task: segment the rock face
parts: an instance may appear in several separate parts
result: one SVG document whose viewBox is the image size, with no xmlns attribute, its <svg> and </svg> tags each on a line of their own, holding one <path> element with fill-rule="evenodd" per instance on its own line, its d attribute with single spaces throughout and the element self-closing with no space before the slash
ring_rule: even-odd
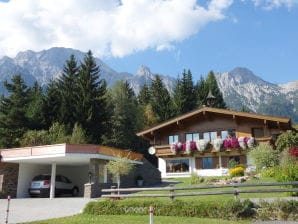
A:
<svg viewBox="0 0 298 224">
<path fill-rule="evenodd" d="M 14 74 L 21 74 L 28 85 L 32 85 L 37 80 L 41 85 L 45 85 L 52 79 L 56 79 L 60 77 L 65 61 L 68 60 L 71 54 L 75 56 L 78 62 L 83 60 L 85 53 L 80 51 L 68 48 L 51 48 L 51 49 L 38 52 L 28 50 L 28 51 L 18 53 L 15 58 L 3 57 L 0 61 L 0 94 L 6 93 L 2 84 L 3 80 L 9 80 Z M 137 94 L 144 83 L 150 84 L 154 76 L 154 75 L 147 66 L 142 66 L 138 69 L 136 75 L 124 72 L 120 73 L 111 68 L 98 58 L 96 58 L 97 65 L 100 65 L 101 74 L 100 72 L 101 77 L 107 81 L 108 88 L 110 87 L 120 80 L 125 80 L 129 82 L 134 89 Z M 175 79 L 167 76 L 160 76 L 168 90 L 172 90 Z"/>
<path fill-rule="evenodd" d="M 219 73 L 216 75 L 217 83 L 223 94 L 224 99 L 228 106 L 233 109 L 240 110 L 245 107 L 253 112 L 283 116 L 290 116 L 294 121 L 298 122 L 298 81 L 287 83 L 288 84 L 277 85 L 263 80 L 257 76 L 251 71 L 246 68 L 236 68 L 229 72 Z"/>
</svg>

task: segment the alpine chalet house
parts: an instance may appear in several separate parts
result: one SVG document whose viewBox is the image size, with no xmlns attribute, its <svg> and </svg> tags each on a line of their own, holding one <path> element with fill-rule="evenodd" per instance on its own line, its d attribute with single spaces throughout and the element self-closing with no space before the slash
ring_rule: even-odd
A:
<svg viewBox="0 0 298 224">
<path fill-rule="evenodd" d="M 227 165 L 230 160 L 234 160 L 240 164 L 247 165 L 247 152 L 249 148 L 260 142 L 265 142 L 275 140 L 279 134 L 287 130 L 292 129 L 291 118 L 271 116 L 209 107 L 203 107 L 201 108 L 161 123 L 155 126 L 137 133 L 137 135 L 149 140 L 152 147 L 149 148 L 149 153 L 154 154 L 158 157 L 158 167 L 163 178 L 172 177 L 183 177 L 188 176 L 193 173 L 203 176 L 221 176 L 227 174 Z"/>
</svg>

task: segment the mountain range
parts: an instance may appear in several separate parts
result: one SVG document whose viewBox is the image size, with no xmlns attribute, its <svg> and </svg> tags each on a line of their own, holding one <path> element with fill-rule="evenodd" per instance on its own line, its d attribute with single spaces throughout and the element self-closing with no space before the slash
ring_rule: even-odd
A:
<svg viewBox="0 0 298 224">
<path fill-rule="evenodd" d="M 245 108 L 252 112 L 291 117 L 293 121 L 298 122 L 298 81 L 282 84 L 274 84 L 263 80 L 247 68 L 238 67 L 228 72 L 216 73 L 216 77 L 218 85 L 223 94 L 224 99 L 229 108 L 239 110 Z M 7 94 L 3 85 L 3 80 L 9 80 L 13 75 L 18 74 L 22 75 L 27 85 L 31 85 L 36 81 L 42 85 L 46 85 L 50 79 L 57 79 L 60 75 L 66 61 L 72 53 L 78 61 L 82 61 L 84 57 L 85 53 L 80 51 L 68 48 L 50 48 L 52 49 L 35 52 L 30 50 L 18 53 L 16 57 L 12 58 L 5 56 L 0 59 L 0 94 Z M 109 88 L 119 80 L 127 80 L 131 85 L 137 94 L 143 84 L 150 84 L 155 74 L 152 73 L 149 68 L 143 65 L 139 67 L 135 74 L 131 74 L 126 72 L 118 72 L 111 68 L 101 60 L 96 57 L 96 62 L 100 67 L 100 76 L 107 81 Z M 176 79 L 165 75 L 161 75 L 163 82 L 168 90 L 172 91 Z"/>
</svg>

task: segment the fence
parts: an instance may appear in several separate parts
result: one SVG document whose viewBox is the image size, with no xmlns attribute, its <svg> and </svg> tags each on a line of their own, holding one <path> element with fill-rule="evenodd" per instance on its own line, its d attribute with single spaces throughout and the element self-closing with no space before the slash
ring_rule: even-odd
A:
<svg viewBox="0 0 298 224">
<path fill-rule="evenodd" d="M 298 192 L 298 181 L 293 181 L 291 182 L 274 182 L 252 183 L 239 183 L 224 185 L 214 185 L 194 186 L 174 187 L 172 184 L 168 187 L 139 188 L 123 188 L 117 189 L 113 185 L 111 189 L 102 189 L 102 193 L 112 193 L 110 194 L 102 194 L 102 197 L 107 198 L 128 198 L 151 197 L 168 197 L 173 201 L 175 197 L 188 196 L 216 195 L 230 194 L 234 195 L 236 199 L 240 193 L 263 193 L 286 192 Z M 231 190 L 209 191 L 184 192 L 180 193 L 176 193 L 176 191 L 189 190 L 213 189 L 215 188 L 234 188 Z M 250 189 L 238 189 L 241 187 L 262 187 L 264 186 L 292 186 L 292 188 L 270 188 L 262 189 L 258 188 Z M 139 192 L 142 191 L 168 191 L 169 193 L 147 194 L 141 193 L 135 194 L 131 194 L 131 192 Z M 130 194 L 119 194 L 122 192 L 130 192 Z"/>
</svg>

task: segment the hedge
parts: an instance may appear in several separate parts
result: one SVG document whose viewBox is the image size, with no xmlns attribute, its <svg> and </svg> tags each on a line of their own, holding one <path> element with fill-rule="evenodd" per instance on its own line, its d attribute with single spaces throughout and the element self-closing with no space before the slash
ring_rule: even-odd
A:
<svg viewBox="0 0 298 224">
<path fill-rule="evenodd" d="M 184 201 L 180 200 L 171 201 L 151 200 L 145 200 L 126 199 L 122 200 L 110 200 L 96 201 L 88 203 L 84 210 L 84 213 L 98 215 L 147 215 L 149 207 L 153 205 L 154 211 L 154 215 L 159 216 L 174 216 L 189 217 L 212 218 L 217 218 L 229 220 L 250 219 L 273 220 L 298 220 L 298 201 L 291 200 L 289 201 L 277 201 L 270 203 L 263 201 L 257 205 L 249 200 L 239 201 L 241 200 L 231 200 L 216 202 Z"/>
</svg>

